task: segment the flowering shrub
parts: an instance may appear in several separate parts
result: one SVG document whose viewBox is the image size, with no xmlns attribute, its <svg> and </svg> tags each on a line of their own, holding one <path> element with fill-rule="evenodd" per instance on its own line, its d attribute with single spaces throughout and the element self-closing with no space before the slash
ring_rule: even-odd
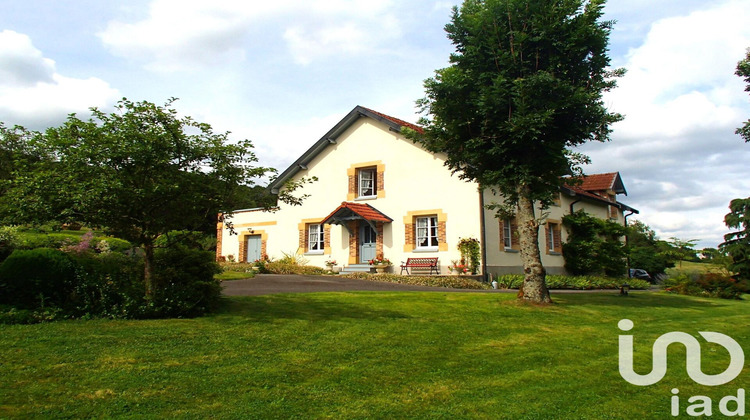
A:
<svg viewBox="0 0 750 420">
<path fill-rule="evenodd" d="M 480 263 L 480 244 L 478 240 L 474 238 L 461 238 L 457 247 L 461 254 L 462 258 L 461 257 L 462 264 L 468 263 L 467 269 L 474 275 L 478 272 Z"/>
<path fill-rule="evenodd" d="M 337 264 L 336 260 L 332 259 L 328 259 L 325 264 L 326 265 L 329 267 L 332 267 L 336 265 Z"/>
<path fill-rule="evenodd" d="M 467 274 L 469 270 L 466 265 L 461 264 L 457 264 L 450 267 L 449 268 L 453 271 L 455 271 L 460 274 Z"/>
<path fill-rule="evenodd" d="M 64 252 L 79 255 L 83 254 L 92 250 L 92 242 L 94 238 L 94 234 L 92 231 L 88 231 L 82 236 L 77 244 L 73 244 L 68 241 L 60 248 Z"/>
<path fill-rule="evenodd" d="M 350 273 L 341 275 L 342 277 L 362 280 L 388 282 L 394 283 L 414 285 L 463 289 L 490 289 L 490 286 L 486 284 L 467 277 L 447 276 L 405 276 L 393 274 L 383 274 L 375 275 L 367 273 Z"/>
<path fill-rule="evenodd" d="M 726 274 L 716 273 L 710 273 L 700 274 L 696 273 L 688 274 L 682 274 L 668 278 L 664 283 L 665 287 L 665 291 L 675 293 L 694 296 L 715 297 L 729 299 L 740 299 L 743 293 L 750 293 L 750 287 L 746 282 L 735 279 Z"/>
<path fill-rule="evenodd" d="M 0 262 L 7 258 L 18 245 L 20 241 L 18 233 L 18 228 L 15 226 L 0 226 Z"/>
</svg>

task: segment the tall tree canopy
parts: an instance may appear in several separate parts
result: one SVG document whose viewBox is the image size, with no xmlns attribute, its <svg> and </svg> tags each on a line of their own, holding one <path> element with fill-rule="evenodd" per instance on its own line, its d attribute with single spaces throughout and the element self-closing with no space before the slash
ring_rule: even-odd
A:
<svg viewBox="0 0 750 420">
<path fill-rule="evenodd" d="M 191 117 L 180 117 L 172 106 L 174 99 L 162 106 L 124 99 L 117 103 L 115 112 L 108 114 L 93 107 L 91 119 L 85 121 L 72 114 L 62 126 L 48 129 L 44 134 L 4 130 L 3 143 L 23 139 L 34 152 L 25 154 L 44 157 L 26 162 L 21 170 L 16 169 L 6 184 L 7 193 L 4 201 L 13 205 L 6 208 L 16 221 L 44 221 L 49 220 L 78 221 L 105 228 L 113 234 L 141 245 L 145 255 L 146 288 L 149 293 L 153 290 L 151 271 L 154 243 L 159 236 L 173 230 L 197 230 L 209 220 L 215 227 L 216 213 L 233 209 L 253 184 L 252 179 L 264 175 L 269 169 L 255 166 L 256 159 L 250 141 L 228 142 L 228 133 L 215 133 L 208 124 L 195 122 Z"/>
<path fill-rule="evenodd" d="M 746 84 L 745 91 L 750 92 L 750 47 L 747 52 L 746 57 L 737 64 L 736 75 L 744 78 Z M 744 125 L 736 130 L 736 133 L 745 139 L 746 142 L 750 142 L 750 119 L 744 123 Z"/>
<path fill-rule="evenodd" d="M 608 112 L 602 101 L 602 93 L 616 86 L 613 78 L 624 71 L 608 71 L 607 42 L 613 22 L 601 21 L 605 0 L 465 0 L 460 8 L 454 8 L 451 21 L 445 28 L 456 50 L 450 57 L 451 66 L 436 71 L 435 77 L 425 80 L 426 97 L 417 102 L 425 116 L 420 122 L 425 128 L 424 135 L 410 134 L 413 139 L 421 143 L 430 151 L 447 153 L 446 165 L 461 177 L 501 192 L 519 219 L 519 231 L 525 278 L 519 297 L 538 302 L 550 302 L 539 251 L 538 232 L 542 218 L 535 213 L 535 202 L 547 203 L 558 190 L 563 175 L 580 172 L 579 165 L 587 161 L 587 157 L 571 151 L 573 147 L 594 140 L 609 140 L 610 124 L 622 119 L 620 115 Z"/>
<path fill-rule="evenodd" d="M 724 236 L 725 242 L 720 245 L 720 249 L 728 254 L 732 259 L 732 263 L 729 268 L 737 273 L 740 278 L 746 280 L 750 280 L 750 197 L 743 199 L 735 199 L 731 201 L 729 206 L 730 212 L 726 215 L 724 220 L 727 227 L 737 230 Z"/>
</svg>

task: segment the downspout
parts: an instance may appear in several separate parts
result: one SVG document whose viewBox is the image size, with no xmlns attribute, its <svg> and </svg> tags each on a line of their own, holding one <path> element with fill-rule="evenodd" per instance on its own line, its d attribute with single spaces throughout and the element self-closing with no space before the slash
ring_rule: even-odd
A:
<svg viewBox="0 0 750 420">
<path fill-rule="evenodd" d="M 574 208 L 573 206 L 577 203 L 581 201 L 583 199 L 579 199 L 574 201 L 569 205 L 570 213 L 571 215 L 574 214 Z"/>
<path fill-rule="evenodd" d="M 480 212 L 480 239 L 481 265 L 481 269 L 482 273 L 483 281 L 488 282 L 487 263 L 486 238 L 486 234 L 485 227 L 486 229 L 485 216 L 485 202 L 483 193 L 483 189 L 480 185 L 479 190 Z"/>
<path fill-rule="evenodd" d="M 627 274 L 628 278 L 630 277 L 630 273 L 631 263 L 629 252 L 628 253 L 626 258 Z M 627 218 L 632 215 L 637 213 L 630 209 L 630 213 L 626 215 L 624 215 L 624 225 L 627 229 L 628 224 L 627 223 Z M 625 240 L 625 245 L 626 249 L 628 249 L 629 241 L 629 237 L 628 232 L 626 229 Z"/>
</svg>

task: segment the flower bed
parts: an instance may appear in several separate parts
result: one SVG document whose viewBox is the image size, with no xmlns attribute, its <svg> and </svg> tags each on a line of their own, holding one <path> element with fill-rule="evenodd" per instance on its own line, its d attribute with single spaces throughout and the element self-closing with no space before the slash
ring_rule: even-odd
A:
<svg viewBox="0 0 750 420">
<path fill-rule="evenodd" d="M 622 284 L 626 283 L 634 290 L 645 290 L 651 286 L 648 282 L 641 280 L 629 278 L 614 278 L 598 276 L 576 276 L 554 275 L 546 275 L 546 285 L 550 289 L 572 289 L 581 290 L 604 289 L 619 289 Z M 518 289 L 523 282 L 524 276 L 521 274 L 507 274 L 499 276 L 495 279 L 502 288 Z"/>
<path fill-rule="evenodd" d="M 456 276 L 405 276 L 393 274 L 386 274 L 374 275 L 366 273 L 353 273 L 341 275 L 341 277 L 363 280 L 388 282 L 424 286 L 452 288 L 465 289 L 491 289 L 489 285 L 466 277 Z"/>
</svg>

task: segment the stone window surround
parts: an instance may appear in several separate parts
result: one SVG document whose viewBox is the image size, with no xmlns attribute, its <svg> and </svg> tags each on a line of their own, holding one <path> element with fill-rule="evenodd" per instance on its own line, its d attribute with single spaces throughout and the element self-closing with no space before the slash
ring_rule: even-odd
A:
<svg viewBox="0 0 750 420">
<path fill-rule="evenodd" d="M 432 216 L 436 216 L 438 221 L 438 246 L 436 252 L 441 252 L 448 251 L 447 235 L 446 231 L 447 223 L 447 214 L 440 209 L 435 209 L 431 210 L 425 210 L 409 211 L 403 218 L 405 229 L 405 239 L 404 252 L 425 252 L 425 250 L 421 250 L 417 247 L 416 240 L 416 221 L 417 217 Z"/>
<path fill-rule="evenodd" d="M 378 160 L 378 161 L 365 162 L 352 164 L 347 170 L 348 182 L 348 188 L 347 201 L 353 201 L 359 198 L 359 178 L 358 169 L 374 168 L 376 172 L 376 195 L 371 197 L 363 197 L 363 199 L 385 198 L 384 176 L 385 166 L 382 161 Z"/>
</svg>

